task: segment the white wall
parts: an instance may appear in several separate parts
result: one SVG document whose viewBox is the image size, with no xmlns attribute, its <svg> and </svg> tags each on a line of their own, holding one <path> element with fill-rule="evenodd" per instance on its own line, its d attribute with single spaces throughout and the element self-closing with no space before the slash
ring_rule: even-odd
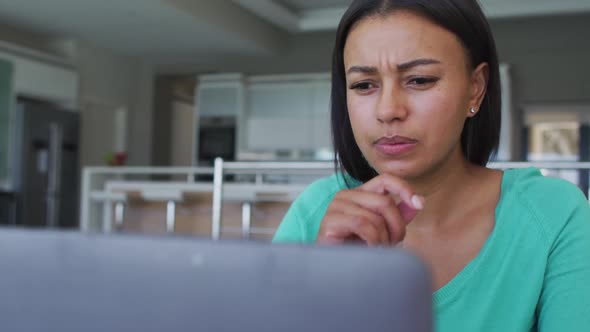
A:
<svg viewBox="0 0 590 332">
<path fill-rule="evenodd" d="M 136 69 L 136 75 L 131 84 L 133 84 L 133 95 L 134 100 L 130 108 L 128 135 L 129 165 L 152 165 L 152 152 L 151 148 L 153 133 L 153 117 L 154 71 L 152 66 L 146 63 L 140 63 Z"/>
<path fill-rule="evenodd" d="M 170 162 L 171 166 L 192 166 L 192 152 L 194 137 L 194 131 L 193 127 L 194 119 L 194 105 L 183 101 L 177 100 L 173 102 L 171 128 L 171 141 L 170 152 L 171 150 Z"/>
<path fill-rule="evenodd" d="M 127 149 L 129 156 L 129 165 L 149 165 L 151 160 L 152 114 L 153 74 L 152 67 L 138 59 L 112 54 L 114 53 L 93 46 L 78 44 L 75 62 L 80 74 L 81 87 L 80 94 L 82 117 L 85 117 L 85 109 L 92 110 L 98 107 L 109 110 L 104 113 L 104 117 L 111 117 L 116 109 L 124 108 L 128 110 L 127 129 Z M 113 121 L 103 119 L 103 129 L 93 134 L 91 129 L 81 128 L 83 138 L 82 145 L 82 165 L 94 165 L 102 163 L 102 158 L 107 152 L 103 140 L 107 137 L 114 137 L 114 126 L 105 126 Z M 92 126 L 92 121 L 81 121 Z"/>
<path fill-rule="evenodd" d="M 528 19 L 527 21 L 507 20 L 491 23 L 495 34 L 501 60 L 510 64 L 513 76 L 513 81 L 518 107 L 530 103 L 550 103 L 590 101 L 590 82 L 584 77 L 590 74 L 590 44 L 588 40 L 588 34 L 590 30 L 590 14 L 583 15 Z"/>
<path fill-rule="evenodd" d="M 315 32 L 313 33 L 305 33 L 293 36 L 286 40 L 281 51 L 271 56 L 244 56 L 220 55 L 206 59 L 199 59 L 198 63 L 190 65 L 170 66 L 161 67 L 160 71 L 164 73 L 182 73 L 193 72 L 198 74 L 219 73 L 233 73 L 238 72 L 251 75 L 309 73 L 330 71 L 331 65 L 331 54 L 334 40 L 335 32 Z"/>
<path fill-rule="evenodd" d="M 114 131 L 117 119 L 117 108 L 110 105 L 86 102 L 83 107 L 80 122 L 80 141 L 81 139 L 80 159 L 83 166 L 94 165 L 105 165 L 105 157 L 108 152 L 114 151 L 117 144 L 116 139 L 117 135 Z"/>
</svg>

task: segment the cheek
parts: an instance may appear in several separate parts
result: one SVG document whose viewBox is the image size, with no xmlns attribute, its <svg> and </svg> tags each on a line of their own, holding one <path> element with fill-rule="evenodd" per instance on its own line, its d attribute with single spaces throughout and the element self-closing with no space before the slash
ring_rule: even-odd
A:
<svg viewBox="0 0 590 332">
<path fill-rule="evenodd" d="M 420 118 L 418 121 L 420 126 L 424 126 L 430 134 L 426 136 L 438 141 L 445 136 L 450 138 L 459 135 L 463 127 L 467 111 L 466 110 L 461 96 L 454 95 L 447 90 L 440 89 L 434 91 L 430 94 L 424 95 L 420 98 L 416 99 L 412 108 L 416 116 Z"/>
<path fill-rule="evenodd" d="M 349 117 L 355 139 L 359 145 L 363 145 L 363 138 L 368 131 L 375 120 L 374 115 L 374 104 L 371 99 L 365 96 L 361 97 L 357 96 L 347 96 L 347 105 Z"/>
</svg>

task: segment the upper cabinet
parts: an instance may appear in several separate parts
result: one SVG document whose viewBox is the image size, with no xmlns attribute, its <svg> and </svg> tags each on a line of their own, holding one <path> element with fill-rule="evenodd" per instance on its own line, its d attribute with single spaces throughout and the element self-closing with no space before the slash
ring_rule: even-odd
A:
<svg viewBox="0 0 590 332">
<path fill-rule="evenodd" d="M 251 150 L 303 149 L 310 148 L 312 144 L 310 116 L 313 105 L 310 87 L 307 82 L 274 82 L 251 82 L 248 87 L 248 92 L 245 129 L 247 134 L 247 140 L 246 149 Z"/>
<path fill-rule="evenodd" d="M 252 77 L 248 80 L 246 116 L 244 125 L 247 139 L 245 149 L 255 151 L 292 150 L 315 150 L 330 147 L 329 122 L 329 97 L 330 89 L 329 76 L 325 74 L 311 74 L 303 75 Z"/>
<path fill-rule="evenodd" d="M 220 75 L 204 75 L 199 77 L 197 88 L 197 110 L 199 117 L 237 117 L 241 112 L 244 102 L 244 84 L 242 75 L 238 74 L 224 74 Z"/>
<path fill-rule="evenodd" d="M 23 56 L 19 56 L 9 53 L 0 52 L 0 60 L 11 63 L 13 68 L 12 84 L 14 96 L 24 96 L 36 98 L 52 102 L 73 108 L 77 107 L 79 88 L 79 76 L 76 70 L 68 64 L 45 62 Z"/>
<path fill-rule="evenodd" d="M 259 151 L 268 152 L 284 150 L 310 150 L 329 149 L 331 145 L 329 101 L 330 101 L 330 77 L 328 73 L 312 74 L 257 76 L 243 77 L 237 74 L 209 75 L 199 77 L 199 84 L 197 88 L 197 110 L 199 118 L 214 117 L 235 117 L 237 128 L 237 146 L 239 151 Z"/>
</svg>

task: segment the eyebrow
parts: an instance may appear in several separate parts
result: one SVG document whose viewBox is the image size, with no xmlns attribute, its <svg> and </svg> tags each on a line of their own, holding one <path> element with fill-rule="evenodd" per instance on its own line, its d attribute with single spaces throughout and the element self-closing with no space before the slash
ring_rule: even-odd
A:
<svg viewBox="0 0 590 332">
<path fill-rule="evenodd" d="M 400 71 L 406 71 L 412 68 L 419 66 L 431 65 L 436 64 L 440 64 L 441 62 L 435 59 L 421 58 L 397 65 L 397 69 Z M 351 66 L 347 72 L 348 74 L 355 73 L 370 74 L 374 74 L 378 72 L 377 67 L 365 66 Z"/>
</svg>

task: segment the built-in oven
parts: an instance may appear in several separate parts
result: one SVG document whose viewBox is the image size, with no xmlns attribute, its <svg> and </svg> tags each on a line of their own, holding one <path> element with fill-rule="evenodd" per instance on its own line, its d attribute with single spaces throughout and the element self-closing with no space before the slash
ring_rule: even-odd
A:
<svg viewBox="0 0 590 332">
<path fill-rule="evenodd" d="M 204 117 L 199 120 L 197 163 L 200 166 L 212 166 L 215 158 L 220 157 L 227 161 L 232 161 L 236 159 L 236 122 L 235 117 Z"/>
</svg>

